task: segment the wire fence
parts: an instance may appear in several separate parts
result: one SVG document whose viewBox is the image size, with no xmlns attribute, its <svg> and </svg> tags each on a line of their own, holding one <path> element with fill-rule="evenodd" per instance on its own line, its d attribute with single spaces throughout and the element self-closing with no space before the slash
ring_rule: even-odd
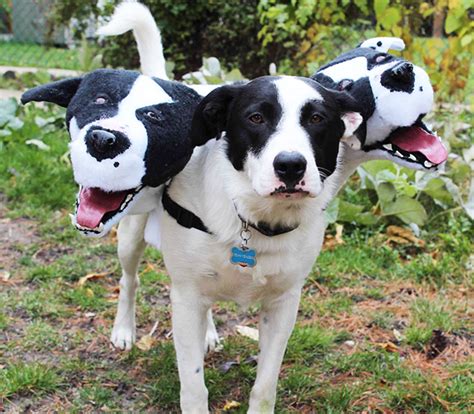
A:
<svg viewBox="0 0 474 414">
<path fill-rule="evenodd" d="M 79 55 L 77 45 L 72 36 L 72 26 L 57 27 L 50 18 L 54 0 L 0 0 L 0 66 L 15 66 L 45 68 L 80 69 Z M 91 20 L 90 24 L 86 31 L 86 36 L 92 36 L 95 30 L 95 23 Z"/>
</svg>

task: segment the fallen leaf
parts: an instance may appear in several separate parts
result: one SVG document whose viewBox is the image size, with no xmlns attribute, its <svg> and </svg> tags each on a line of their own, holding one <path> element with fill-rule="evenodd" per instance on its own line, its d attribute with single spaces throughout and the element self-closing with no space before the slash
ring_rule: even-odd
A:
<svg viewBox="0 0 474 414">
<path fill-rule="evenodd" d="M 412 231 L 406 228 L 400 227 L 401 226 L 389 225 L 386 232 L 389 237 L 387 241 L 389 243 L 402 244 L 406 244 L 411 243 L 416 245 L 420 247 L 425 247 L 425 241 L 418 238 L 414 235 Z"/>
<path fill-rule="evenodd" d="M 377 345 L 386 351 L 389 352 L 393 353 L 398 352 L 399 348 L 393 343 L 389 341 L 390 342 L 381 343 L 377 343 Z"/>
<path fill-rule="evenodd" d="M 223 408 L 223 411 L 229 411 L 233 409 L 238 408 L 241 406 L 241 403 L 238 402 L 233 400 L 234 401 L 226 401 L 226 402 Z"/>
<path fill-rule="evenodd" d="M 145 335 L 136 343 L 136 347 L 143 351 L 148 351 L 153 347 L 156 342 L 156 339 L 155 339 L 149 335 Z"/>
<path fill-rule="evenodd" d="M 0 271 L 0 281 L 7 282 L 10 278 L 11 274 L 7 271 Z"/>
<path fill-rule="evenodd" d="M 259 334 L 258 329 L 255 328 L 238 325 L 234 328 L 236 328 L 237 332 L 241 335 L 251 339 L 255 341 L 259 341 Z"/>
<path fill-rule="evenodd" d="M 38 139 L 31 139 L 24 142 L 28 145 L 33 145 L 40 149 L 40 150 L 49 151 L 50 149 L 50 147 L 42 141 Z"/>
<path fill-rule="evenodd" d="M 90 297 L 94 297 L 94 291 L 92 289 L 88 288 L 85 289 L 85 294 L 86 296 L 92 298 Z"/>
<path fill-rule="evenodd" d="M 109 272 L 103 272 L 101 273 L 91 273 L 84 276 L 80 278 L 77 284 L 80 287 L 84 286 L 87 281 L 94 280 L 98 279 L 103 278 L 109 274 Z"/>
</svg>

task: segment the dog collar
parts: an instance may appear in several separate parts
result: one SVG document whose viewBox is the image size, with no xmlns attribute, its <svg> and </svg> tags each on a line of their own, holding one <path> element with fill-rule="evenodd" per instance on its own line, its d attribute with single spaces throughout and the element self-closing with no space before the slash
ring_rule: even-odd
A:
<svg viewBox="0 0 474 414">
<path fill-rule="evenodd" d="M 234 202 L 234 205 L 238 216 L 244 226 L 249 226 L 256 230 L 263 235 L 268 237 L 272 237 L 291 232 L 296 229 L 299 225 L 293 226 L 280 226 L 278 225 L 274 227 L 270 226 L 268 223 L 260 221 L 256 224 L 244 219 L 238 212 Z"/>
<path fill-rule="evenodd" d="M 177 223 L 184 227 L 189 229 L 194 228 L 207 233 L 212 234 L 204 224 L 200 218 L 190 211 L 181 206 L 171 199 L 168 193 L 168 186 L 166 186 L 163 193 L 162 200 L 163 207 L 166 212 L 177 221 Z"/>
<path fill-rule="evenodd" d="M 168 186 L 166 186 L 162 197 L 162 202 L 164 210 L 182 226 L 189 229 L 194 228 L 209 234 L 212 234 L 199 217 L 190 211 L 181 206 L 171 199 L 168 193 Z M 296 229 L 299 226 L 281 226 L 271 227 L 267 222 L 259 222 L 256 224 L 244 219 L 237 211 L 237 214 L 242 223 L 246 227 L 251 227 L 263 235 L 269 237 L 277 236 L 283 234 L 288 233 Z"/>
</svg>

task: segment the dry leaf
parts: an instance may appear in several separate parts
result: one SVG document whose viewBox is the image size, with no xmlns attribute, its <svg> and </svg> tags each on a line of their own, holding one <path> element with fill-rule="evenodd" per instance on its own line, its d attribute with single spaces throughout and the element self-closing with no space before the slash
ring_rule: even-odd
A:
<svg viewBox="0 0 474 414">
<path fill-rule="evenodd" d="M 387 342 L 383 343 L 377 343 L 377 345 L 386 351 L 389 352 L 393 353 L 398 352 L 399 349 L 394 343 L 390 342 Z"/>
<path fill-rule="evenodd" d="M 389 243 L 391 242 L 397 244 L 406 244 L 411 243 L 416 245 L 420 247 L 424 247 L 426 242 L 416 237 L 411 230 L 401 227 L 392 225 L 388 227 L 386 232 L 389 237 L 387 241 Z"/>
<path fill-rule="evenodd" d="M 234 328 L 236 328 L 237 332 L 241 335 L 256 341 L 260 340 L 259 339 L 259 334 L 258 329 L 239 325 L 238 325 Z"/>
<path fill-rule="evenodd" d="M 223 408 L 223 411 L 229 411 L 233 409 L 238 408 L 241 406 L 241 403 L 238 402 L 233 400 L 234 401 L 226 401 L 226 402 Z"/>
<path fill-rule="evenodd" d="M 153 337 L 149 335 L 145 335 L 136 343 L 136 347 L 143 351 L 148 351 L 153 347 L 156 342 L 156 339 L 152 338 Z"/>
<path fill-rule="evenodd" d="M 7 282 L 10 278 L 11 274 L 7 271 L 0 271 L 0 281 Z"/>
<path fill-rule="evenodd" d="M 103 278 L 109 274 L 109 272 L 104 272 L 102 273 L 93 273 L 87 274 L 87 275 L 80 278 L 77 284 L 79 287 L 84 286 L 87 281 L 92 280 Z"/>
</svg>

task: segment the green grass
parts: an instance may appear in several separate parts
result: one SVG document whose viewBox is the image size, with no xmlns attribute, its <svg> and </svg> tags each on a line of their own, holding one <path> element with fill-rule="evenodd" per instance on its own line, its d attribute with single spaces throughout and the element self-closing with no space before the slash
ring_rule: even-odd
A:
<svg viewBox="0 0 474 414">
<path fill-rule="evenodd" d="M 79 63 L 78 50 L 54 47 L 48 47 L 31 43 L 5 42 L 0 42 L 0 65 L 9 66 L 37 67 L 44 68 L 78 69 L 80 65 Z"/>
<path fill-rule="evenodd" d="M 172 340 L 169 295 L 170 282 L 160 253 L 150 247 L 146 249 L 140 271 L 141 282 L 137 309 L 138 339 L 149 333 L 153 325 L 158 322 L 154 345 L 148 352 L 134 348 L 129 354 L 110 349 L 109 338 L 116 307 L 117 287 L 120 276 L 115 243 L 110 236 L 100 240 L 84 238 L 73 229 L 68 218 L 77 191 L 67 159 L 68 136 L 61 127 L 64 113 L 61 109 L 16 108 L 16 116 L 24 122 L 23 126 L 0 138 L 0 193 L 6 199 L 0 223 L 15 224 L 24 237 L 12 244 L 5 243 L 10 281 L 0 286 L 0 396 L 7 411 L 55 411 L 76 413 L 105 411 L 118 412 L 179 412 L 179 383 Z M 372 412 L 460 413 L 472 411 L 474 358 L 466 344 L 474 344 L 472 314 L 468 299 L 474 294 L 471 265 L 473 224 L 458 211 L 451 211 L 422 229 L 420 237 L 427 243 L 425 248 L 416 250 L 386 244 L 386 224 L 375 227 L 345 226 L 343 236 L 345 243 L 321 254 L 305 285 L 297 325 L 289 341 L 278 385 L 277 413 L 315 412 L 328 413 L 359 413 L 371 407 Z M 224 338 L 222 350 L 208 356 L 205 363 L 205 374 L 212 411 L 219 412 L 229 400 L 242 404 L 231 412 L 246 413 L 250 390 L 256 374 L 254 359 L 258 352 L 258 343 L 237 334 L 232 327 L 236 323 L 256 326 L 256 306 L 244 312 L 233 304 L 218 303 L 214 309 L 218 329 Z M 428 361 L 426 353 L 435 329 L 444 332 L 451 344 L 445 354 Z M 80 277 L 93 272 L 108 272 L 108 276 L 77 285 Z M 25 143 L 33 135 L 51 147 L 48 152 Z M 398 348 L 392 352 L 387 352 L 387 342 Z M 37 117 L 48 119 L 45 127 Z M 28 225 L 33 229 L 31 234 L 24 229 Z"/>
<path fill-rule="evenodd" d="M 60 384 L 60 379 L 56 373 L 49 367 L 42 364 L 32 363 L 33 364 L 20 363 L 9 366 L 0 371 L 0 398 L 7 398 L 16 395 L 39 395 L 56 390 Z"/>
</svg>

